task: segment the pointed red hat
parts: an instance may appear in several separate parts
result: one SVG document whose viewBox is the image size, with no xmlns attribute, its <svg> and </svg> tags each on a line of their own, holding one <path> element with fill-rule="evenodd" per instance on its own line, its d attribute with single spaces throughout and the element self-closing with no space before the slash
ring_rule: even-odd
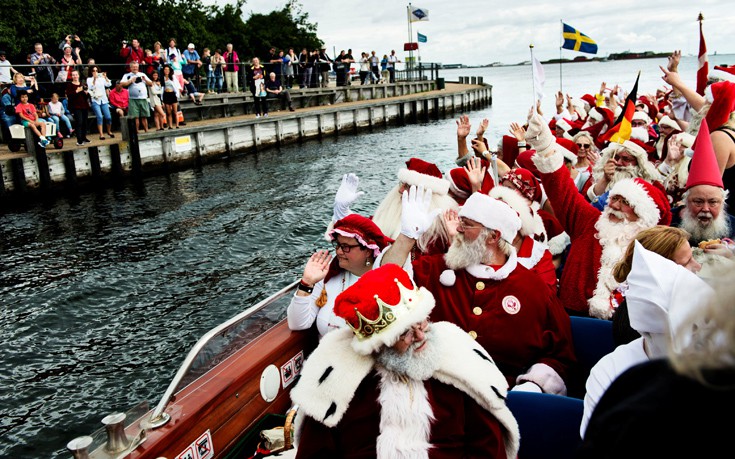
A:
<svg viewBox="0 0 735 459">
<path fill-rule="evenodd" d="M 689 189 L 694 186 L 701 185 L 709 185 L 721 188 L 724 188 L 722 177 L 712 144 L 708 125 L 706 119 L 702 121 L 694 146 L 694 154 L 691 161 L 689 173 L 685 188 Z"/>
</svg>

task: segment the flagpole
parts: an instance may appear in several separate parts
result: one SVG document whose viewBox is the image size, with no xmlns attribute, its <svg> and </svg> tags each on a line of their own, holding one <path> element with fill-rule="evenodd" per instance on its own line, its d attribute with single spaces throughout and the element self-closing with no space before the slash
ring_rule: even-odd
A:
<svg viewBox="0 0 735 459">
<path fill-rule="evenodd" d="M 559 65 L 560 77 L 560 92 L 564 93 L 563 92 L 563 88 L 562 71 L 562 62 L 563 64 L 562 56 L 563 42 L 562 40 L 562 44 L 559 49 L 560 51 Z M 563 21 L 564 20 L 560 19 L 561 35 L 563 40 Z"/>
<path fill-rule="evenodd" d="M 408 30 L 408 43 L 412 42 L 412 32 L 411 9 L 411 5 L 410 1 L 407 8 Z M 406 67 L 409 72 L 412 67 L 413 54 L 413 50 L 409 49 L 409 62 Z"/>
<path fill-rule="evenodd" d="M 537 93 L 535 87 L 534 65 L 533 55 L 533 51 L 534 45 L 531 43 L 529 46 L 530 50 L 531 60 L 532 79 L 533 93 L 533 108 L 537 107 L 537 99 L 536 95 Z"/>
</svg>

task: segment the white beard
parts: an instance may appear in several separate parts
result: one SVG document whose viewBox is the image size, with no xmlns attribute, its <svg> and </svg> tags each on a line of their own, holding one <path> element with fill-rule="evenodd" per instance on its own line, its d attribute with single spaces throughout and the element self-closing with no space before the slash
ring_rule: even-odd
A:
<svg viewBox="0 0 735 459">
<path fill-rule="evenodd" d="M 415 380 L 422 381 L 429 379 L 438 368 L 439 363 L 435 354 L 436 345 L 435 341 L 436 335 L 430 326 L 424 333 L 425 337 L 424 341 L 412 343 L 410 347 L 403 353 L 399 353 L 392 348 L 383 348 L 375 360 L 390 372 L 399 374 Z M 419 352 L 414 351 L 423 344 L 424 348 Z"/>
<path fill-rule="evenodd" d="M 618 282 L 614 279 L 612 272 L 614 267 L 622 258 L 629 244 L 639 232 L 648 226 L 641 220 L 634 222 L 626 220 L 617 223 L 610 221 L 609 217 L 611 213 L 620 216 L 620 214 L 607 207 L 595 224 L 597 231 L 596 237 L 602 246 L 601 265 L 597 278 L 597 283 L 592 297 L 588 300 L 590 316 L 606 319 L 611 319 L 613 312 L 610 305 L 610 294 L 618 286 Z"/>
<path fill-rule="evenodd" d="M 680 228 L 690 233 L 692 239 L 698 242 L 715 239 L 721 239 L 730 235 L 731 228 L 725 209 L 721 210 L 717 218 L 711 221 L 709 225 L 703 227 L 695 215 L 694 217 L 689 209 L 686 205 L 681 212 L 681 219 Z"/>
<path fill-rule="evenodd" d="M 462 233 L 457 233 L 454 238 L 452 243 L 444 257 L 447 267 L 452 270 L 460 270 L 471 266 L 480 264 L 490 255 L 485 244 L 486 242 L 488 231 L 483 229 L 478 236 L 473 242 L 467 242 Z"/>
<path fill-rule="evenodd" d="M 384 235 L 394 239 L 400 234 L 401 226 L 402 202 L 402 197 L 398 190 L 400 185 L 396 185 L 385 197 L 376 210 L 373 216 L 373 222 L 380 228 Z"/>
</svg>

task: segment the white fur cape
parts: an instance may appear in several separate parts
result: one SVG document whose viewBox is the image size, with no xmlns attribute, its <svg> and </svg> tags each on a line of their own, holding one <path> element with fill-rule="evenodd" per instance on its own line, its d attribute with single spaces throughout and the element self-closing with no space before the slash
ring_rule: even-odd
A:
<svg viewBox="0 0 735 459">
<path fill-rule="evenodd" d="M 299 381 L 291 392 L 292 401 L 299 406 L 300 411 L 329 427 L 336 426 L 348 408 L 358 386 L 374 367 L 374 357 L 357 354 L 353 349 L 350 342 L 355 336 L 350 329 L 339 329 L 325 335 L 317 348 L 305 362 Z M 431 325 L 440 344 L 434 347 L 438 361 L 437 369 L 432 377 L 456 388 L 470 396 L 497 419 L 503 428 L 507 458 L 516 458 L 519 446 L 519 432 L 517 422 L 505 403 L 508 387 L 506 379 L 498 369 L 487 351 L 456 325 L 446 322 L 438 322 Z"/>
</svg>

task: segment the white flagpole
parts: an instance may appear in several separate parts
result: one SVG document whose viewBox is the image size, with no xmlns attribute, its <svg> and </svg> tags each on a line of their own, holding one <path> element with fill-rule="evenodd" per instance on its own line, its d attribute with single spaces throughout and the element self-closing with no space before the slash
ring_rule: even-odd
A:
<svg viewBox="0 0 735 459">
<path fill-rule="evenodd" d="M 533 92 L 533 107 L 535 108 L 537 105 L 537 100 L 535 84 L 536 81 L 534 69 L 535 66 L 533 58 L 533 50 L 534 46 L 535 45 L 531 44 L 529 45 L 531 57 L 532 80 Z"/>
<path fill-rule="evenodd" d="M 561 35 L 562 39 L 562 43 L 560 46 L 559 70 L 560 72 L 560 92 L 564 93 L 563 92 L 563 88 L 562 69 L 562 53 L 564 36 L 563 35 L 563 21 L 564 20 L 560 19 Z"/>
<path fill-rule="evenodd" d="M 408 43 L 412 43 L 412 34 L 411 7 L 411 3 L 409 3 L 407 8 L 408 28 Z M 413 50 L 409 49 L 409 62 L 406 66 L 407 70 L 412 68 Z"/>
</svg>

